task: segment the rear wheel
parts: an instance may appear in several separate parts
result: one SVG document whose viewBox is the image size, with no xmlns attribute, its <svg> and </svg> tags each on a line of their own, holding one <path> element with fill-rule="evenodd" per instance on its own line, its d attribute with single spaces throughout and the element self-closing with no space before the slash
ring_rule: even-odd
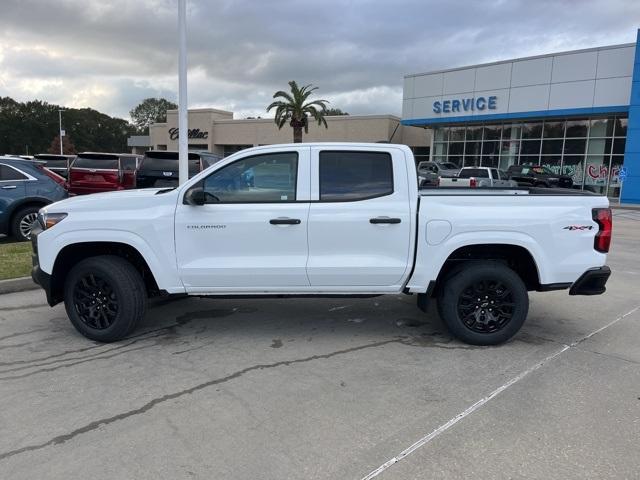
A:
<svg viewBox="0 0 640 480">
<path fill-rule="evenodd" d="M 66 310 L 71 322 L 78 331 L 88 338 L 102 342 L 113 342 L 124 338 L 133 330 L 145 314 L 147 297 L 144 283 L 138 271 L 127 261 L 119 257 L 106 255 L 88 258 L 78 263 L 69 273 L 65 282 L 64 296 Z"/>
<path fill-rule="evenodd" d="M 29 206 L 18 211 L 13 217 L 11 229 L 13 237 L 18 241 L 29 241 L 31 234 L 31 232 L 37 221 L 37 217 L 40 206 Z"/>
<path fill-rule="evenodd" d="M 438 296 L 438 310 L 443 321 L 454 336 L 467 343 L 477 345 L 493 345 L 505 342 L 515 335 L 524 323 L 528 312 L 528 292 L 522 279 L 512 270 L 502 263 L 495 261 L 473 262 L 454 272 L 446 278 Z"/>
</svg>

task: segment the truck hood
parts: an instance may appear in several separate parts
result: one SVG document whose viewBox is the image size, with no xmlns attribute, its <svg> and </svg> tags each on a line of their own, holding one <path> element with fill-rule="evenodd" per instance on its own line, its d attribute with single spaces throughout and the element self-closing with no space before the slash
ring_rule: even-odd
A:
<svg viewBox="0 0 640 480">
<path fill-rule="evenodd" d="M 151 206 L 164 204 L 168 202 L 175 203 L 175 198 L 177 194 L 174 190 L 159 194 L 157 193 L 163 190 L 167 190 L 166 186 L 165 188 L 156 188 L 125 190 L 70 197 L 64 200 L 49 205 L 43 208 L 50 213 L 65 213 L 85 211 L 93 211 L 97 213 L 101 211 L 126 210 L 130 210 L 140 208 L 147 208 Z"/>
</svg>

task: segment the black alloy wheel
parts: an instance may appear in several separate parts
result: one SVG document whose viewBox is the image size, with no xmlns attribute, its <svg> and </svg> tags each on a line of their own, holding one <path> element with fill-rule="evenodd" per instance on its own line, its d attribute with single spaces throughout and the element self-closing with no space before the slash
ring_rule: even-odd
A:
<svg viewBox="0 0 640 480">
<path fill-rule="evenodd" d="M 105 279 L 93 273 L 89 273 L 76 280 L 73 289 L 73 299 L 74 307 L 80 320 L 89 327 L 98 330 L 103 330 L 108 328 L 113 324 L 116 319 L 118 311 L 118 299 L 113 289 Z"/>
<path fill-rule="evenodd" d="M 451 333 L 464 342 L 475 345 L 495 345 L 507 341 L 517 333 L 527 317 L 529 302 L 527 288 L 520 276 L 503 262 L 492 260 L 465 261 L 438 284 L 438 310 L 441 318 Z"/>
<path fill-rule="evenodd" d="M 92 340 L 103 342 L 114 342 L 124 338 L 137 327 L 136 326 L 145 315 L 147 296 L 145 284 L 138 270 L 128 261 L 121 257 L 110 255 L 101 255 L 80 260 L 69 272 L 64 280 L 64 299 L 66 311 L 73 326 L 83 335 Z"/>
<path fill-rule="evenodd" d="M 458 304 L 458 315 L 467 328 L 477 333 L 494 333 L 504 328 L 512 318 L 514 311 L 514 305 L 512 292 L 505 284 L 498 280 L 492 279 L 483 279 L 472 283 L 459 295 Z"/>
</svg>

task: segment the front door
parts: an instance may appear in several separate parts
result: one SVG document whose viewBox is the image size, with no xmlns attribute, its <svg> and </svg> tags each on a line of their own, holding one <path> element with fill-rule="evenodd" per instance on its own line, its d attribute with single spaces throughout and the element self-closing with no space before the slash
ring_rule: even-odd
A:
<svg viewBox="0 0 640 480">
<path fill-rule="evenodd" d="M 2 233 L 9 233 L 11 226 L 9 223 L 9 213 L 12 208 L 12 204 L 17 201 L 24 199 L 25 195 L 25 181 L 29 179 L 26 174 L 8 165 L 0 163 L 0 218 L 6 225 L 8 231 Z"/>
<path fill-rule="evenodd" d="M 309 207 L 309 146 L 285 149 L 269 149 L 262 153 L 245 156 L 224 164 L 200 182 L 205 192 L 206 204 L 197 206 L 187 205 L 179 198 L 175 219 L 175 234 L 178 268 L 187 292 L 249 291 L 254 292 L 274 291 L 309 287 L 309 282 L 306 273 L 306 264 L 308 255 L 307 226 Z"/>
<path fill-rule="evenodd" d="M 410 264 L 409 254 L 411 246 L 411 225 L 407 162 L 401 149 L 387 149 L 360 151 L 355 146 L 337 150 L 326 147 L 312 147 L 312 200 L 309 217 L 309 257 L 307 271 L 312 286 L 327 290 L 332 286 L 371 287 L 390 287 L 400 285 Z"/>
</svg>

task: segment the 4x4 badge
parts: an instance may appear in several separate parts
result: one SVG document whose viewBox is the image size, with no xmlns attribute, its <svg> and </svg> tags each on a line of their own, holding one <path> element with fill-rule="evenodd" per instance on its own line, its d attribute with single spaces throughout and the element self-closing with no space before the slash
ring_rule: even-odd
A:
<svg viewBox="0 0 640 480">
<path fill-rule="evenodd" d="M 562 228 L 565 229 L 572 231 L 575 230 L 592 230 L 594 227 L 590 225 L 589 226 L 583 225 L 572 225 L 570 226 L 566 226 Z"/>
</svg>

